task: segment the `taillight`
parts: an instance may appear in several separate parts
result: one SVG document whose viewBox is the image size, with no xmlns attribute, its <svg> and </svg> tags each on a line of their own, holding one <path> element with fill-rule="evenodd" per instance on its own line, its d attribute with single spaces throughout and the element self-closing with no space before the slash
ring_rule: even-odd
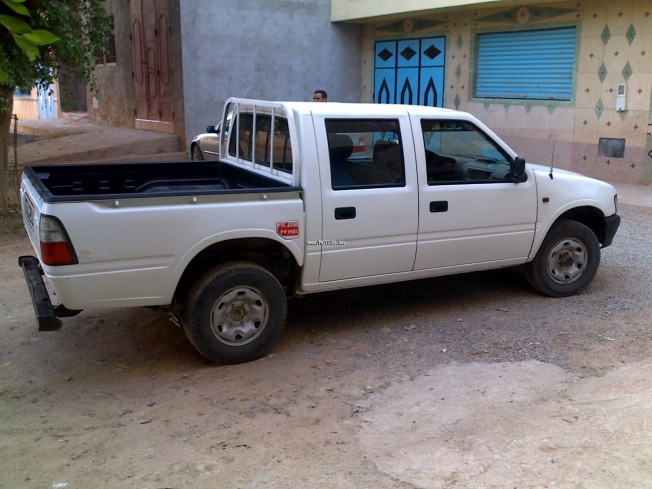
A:
<svg viewBox="0 0 652 489">
<path fill-rule="evenodd" d="M 41 253 L 41 259 L 44 264 L 54 266 L 78 264 L 78 260 L 77 256 L 63 225 L 56 217 L 45 215 L 41 215 L 39 227 L 39 234 Z"/>
</svg>

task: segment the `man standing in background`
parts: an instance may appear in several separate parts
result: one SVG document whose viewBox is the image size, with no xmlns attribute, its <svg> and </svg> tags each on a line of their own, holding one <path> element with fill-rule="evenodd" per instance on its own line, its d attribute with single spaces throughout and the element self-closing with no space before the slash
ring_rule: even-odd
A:
<svg viewBox="0 0 652 489">
<path fill-rule="evenodd" d="M 313 94 L 313 101 L 316 102 L 327 102 L 327 93 L 323 90 L 316 90 Z"/>
</svg>

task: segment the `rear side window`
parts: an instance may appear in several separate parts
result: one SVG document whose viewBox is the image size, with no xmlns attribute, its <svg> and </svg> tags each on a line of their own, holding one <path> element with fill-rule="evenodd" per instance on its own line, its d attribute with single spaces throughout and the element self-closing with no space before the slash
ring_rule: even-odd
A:
<svg viewBox="0 0 652 489">
<path fill-rule="evenodd" d="M 292 173 L 292 148 L 287 119 L 283 117 L 273 117 L 268 114 L 257 114 L 254 119 L 254 114 L 243 113 L 235 117 L 232 125 L 234 132 L 229 141 L 229 154 L 254 163 L 267 167 L 271 165 L 275 169 L 288 173 Z"/>
<path fill-rule="evenodd" d="M 402 142 L 398 120 L 372 119 L 330 119 L 325 121 L 328 140 L 331 175 L 331 186 L 335 190 L 405 186 L 405 172 Z"/>
<path fill-rule="evenodd" d="M 233 130 L 230 136 L 229 145 L 229 155 L 250 161 L 252 157 L 251 137 L 253 126 L 253 114 L 243 113 L 233 119 Z"/>
<path fill-rule="evenodd" d="M 258 115 L 256 121 L 255 150 L 255 162 L 268 167 L 272 164 L 274 168 L 290 173 L 292 172 L 292 151 L 288 126 L 288 122 L 285 118 L 275 117 L 272 123 L 272 117 L 269 115 Z"/>
</svg>

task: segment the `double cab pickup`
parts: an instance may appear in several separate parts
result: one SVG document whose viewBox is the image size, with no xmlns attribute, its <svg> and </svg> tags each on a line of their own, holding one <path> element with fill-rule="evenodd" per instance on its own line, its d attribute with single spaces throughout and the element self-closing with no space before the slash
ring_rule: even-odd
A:
<svg viewBox="0 0 652 489">
<path fill-rule="evenodd" d="M 610 245 L 619 225 L 616 191 L 611 185 L 576 173 L 529 164 L 480 121 L 468 113 L 421 106 L 367 104 L 276 102 L 231 98 L 226 103 L 222 120 L 227 122 L 216 139 L 217 160 L 174 162 L 33 166 L 24 168 L 21 189 L 23 219 L 36 256 L 20 256 L 40 330 L 59 330 L 62 318 L 86 309 L 149 306 L 166 307 L 201 355 L 217 363 L 236 363 L 252 360 L 267 352 L 284 327 L 289 296 L 507 267 L 521 267 L 530 284 L 542 294 L 559 298 L 584 291 L 598 271 L 601 249 Z"/>
</svg>

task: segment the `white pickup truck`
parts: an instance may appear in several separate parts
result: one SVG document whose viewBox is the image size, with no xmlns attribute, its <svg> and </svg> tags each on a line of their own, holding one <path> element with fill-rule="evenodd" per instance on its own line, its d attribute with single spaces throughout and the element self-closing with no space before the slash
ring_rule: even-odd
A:
<svg viewBox="0 0 652 489">
<path fill-rule="evenodd" d="M 226 103 L 223 117 L 231 126 L 219 136 L 219 161 L 37 166 L 25 168 L 20 192 L 25 226 L 37 255 L 20 257 L 41 331 L 61 328 L 60 318 L 86 309 L 137 306 L 166 306 L 199 352 L 209 360 L 226 364 L 248 361 L 265 354 L 284 327 L 288 296 L 520 265 L 534 289 L 553 297 L 575 294 L 588 287 L 599 267 L 601 248 L 610 245 L 619 225 L 616 192 L 611 185 L 574 173 L 527 164 L 494 133 L 469 113 L 417 106 L 325 103 L 268 102 L 233 98 Z M 56 307 L 50 300 L 51 290 L 56 294 Z"/>
</svg>

